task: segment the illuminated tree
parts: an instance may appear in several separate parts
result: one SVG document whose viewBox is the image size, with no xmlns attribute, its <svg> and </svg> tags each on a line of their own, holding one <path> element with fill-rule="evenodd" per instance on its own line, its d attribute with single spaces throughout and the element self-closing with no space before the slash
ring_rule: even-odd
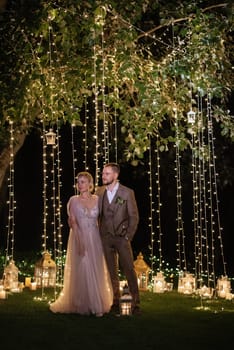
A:
<svg viewBox="0 0 234 350">
<path fill-rule="evenodd" d="M 220 126 L 221 134 L 233 140 L 234 136 L 233 120 L 227 110 L 227 102 L 233 87 L 233 74 L 231 64 L 233 57 L 233 44 L 230 39 L 233 28 L 232 6 L 231 1 L 220 4 L 211 1 L 205 8 L 202 1 L 174 1 L 166 5 L 162 2 L 136 1 L 88 1 L 78 2 L 74 0 L 41 1 L 38 6 L 30 1 L 21 1 L 19 6 L 15 1 L 8 1 L 1 14 L 1 46 L 0 50 L 1 64 L 0 87 L 1 91 L 0 134 L 1 155 L 0 186 L 9 161 L 8 136 L 9 119 L 13 121 L 16 132 L 16 150 L 20 148 L 27 134 L 33 128 L 41 128 L 41 121 L 48 125 L 75 121 L 77 125 L 82 124 L 81 114 L 85 99 L 91 104 L 95 97 L 97 105 L 93 102 L 99 120 L 106 118 L 108 123 L 112 123 L 114 114 L 117 114 L 126 148 L 124 156 L 126 160 L 135 160 L 142 159 L 149 145 L 149 136 L 159 135 L 158 142 L 161 151 L 167 150 L 169 144 L 175 142 L 175 112 L 179 122 L 180 150 L 190 147 L 187 135 L 187 113 L 196 103 L 196 95 L 201 96 L 204 101 L 209 93 L 212 98 L 213 117 Z"/>
</svg>

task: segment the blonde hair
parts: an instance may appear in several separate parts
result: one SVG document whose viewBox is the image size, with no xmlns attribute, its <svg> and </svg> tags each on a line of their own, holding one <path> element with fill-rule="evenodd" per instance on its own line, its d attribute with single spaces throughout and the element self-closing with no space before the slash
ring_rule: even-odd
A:
<svg viewBox="0 0 234 350">
<path fill-rule="evenodd" d="M 93 177 L 90 173 L 86 171 L 81 171 L 83 172 L 79 172 L 76 177 L 77 180 L 77 182 L 80 177 L 86 177 L 88 180 L 90 185 L 89 188 L 90 192 L 92 192 L 94 188 L 94 184 Z"/>
</svg>

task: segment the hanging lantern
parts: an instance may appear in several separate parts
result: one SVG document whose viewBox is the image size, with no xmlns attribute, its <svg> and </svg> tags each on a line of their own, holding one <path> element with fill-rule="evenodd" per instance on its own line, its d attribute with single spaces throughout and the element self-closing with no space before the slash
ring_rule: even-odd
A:
<svg viewBox="0 0 234 350">
<path fill-rule="evenodd" d="M 230 281 L 227 276 L 220 276 L 222 277 L 217 280 L 217 291 L 218 297 L 223 298 L 225 298 L 230 294 L 231 290 L 231 285 Z"/>
<path fill-rule="evenodd" d="M 165 278 L 163 272 L 157 272 L 157 274 L 158 275 L 154 276 L 154 280 L 153 291 L 155 293 L 163 293 L 166 289 L 166 283 Z"/>
<path fill-rule="evenodd" d="M 197 114 L 193 111 L 191 110 L 187 113 L 187 117 L 188 123 L 193 124 L 195 123 L 196 115 Z"/>
<path fill-rule="evenodd" d="M 48 130 L 50 131 L 45 134 L 46 138 L 46 141 L 47 145 L 55 145 L 56 141 L 56 134 L 52 131 L 54 130 L 50 129 Z"/>
<path fill-rule="evenodd" d="M 123 291 L 119 301 L 120 311 L 120 315 L 125 316 L 130 316 L 132 313 L 132 297 L 129 292 L 128 286 L 126 284 L 123 289 Z"/>
<path fill-rule="evenodd" d="M 17 291 L 18 291 L 18 283 L 19 285 L 18 279 L 18 275 L 19 271 L 15 264 L 14 260 L 10 260 L 8 265 L 5 267 L 4 272 L 4 278 L 3 276 L 4 282 L 4 287 L 6 290 Z"/>
<path fill-rule="evenodd" d="M 191 294 L 195 292 L 195 281 L 196 281 L 194 276 L 192 275 L 194 274 L 187 273 L 183 274 L 183 272 L 181 276 L 179 276 L 178 291 L 179 292 L 185 294 Z"/>
<path fill-rule="evenodd" d="M 137 257 L 138 258 L 134 261 L 134 265 L 135 271 L 137 275 L 139 290 L 147 290 L 150 268 L 146 263 L 143 258 L 141 251 Z"/>
<path fill-rule="evenodd" d="M 54 287 L 56 283 L 56 265 L 55 263 L 51 258 L 50 252 L 46 251 L 43 254 L 41 259 L 35 264 L 34 275 L 34 282 L 36 282 L 37 287 Z"/>
</svg>

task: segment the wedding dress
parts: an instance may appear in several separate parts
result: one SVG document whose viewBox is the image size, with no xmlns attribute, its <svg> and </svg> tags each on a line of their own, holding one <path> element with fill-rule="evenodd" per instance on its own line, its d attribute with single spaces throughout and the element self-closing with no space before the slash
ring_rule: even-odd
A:
<svg viewBox="0 0 234 350">
<path fill-rule="evenodd" d="M 70 229 L 67 248 L 64 272 L 64 282 L 62 291 L 59 296 L 54 302 L 50 304 L 50 311 L 57 313 L 78 313 L 84 315 L 88 315 L 93 314 L 97 316 L 101 316 L 109 311 L 113 301 L 113 293 L 109 274 L 103 252 L 102 244 L 99 232 L 97 220 L 98 214 L 98 196 L 92 195 L 95 205 L 89 209 L 85 204 L 83 200 L 78 196 L 72 196 L 68 203 L 68 216 L 70 211 L 75 216 L 77 224 L 77 230 Z M 77 234 L 84 244 L 85 252 L 83 256 L 78 254 L 78 243 Z"/>
</svg>

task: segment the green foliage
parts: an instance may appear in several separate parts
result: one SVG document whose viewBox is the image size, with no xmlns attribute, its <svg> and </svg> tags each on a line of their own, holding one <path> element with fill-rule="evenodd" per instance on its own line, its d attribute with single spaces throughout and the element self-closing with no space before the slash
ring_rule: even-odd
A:
<svg viewBox="0 0 234 350">
<path fill-rule="evenodd" d="M 205 101 L 208 93 L 212 95 L 216 107 L 215 118 L 221 122 L 222 135 L 233 138 L 234 130 L 233 120 L 226 110 L 226 101 L 233 87 L 232 58 L 232 45 L 229 41 L 233 25 L 232 16 L 227 5 L 204 9 L 203 2 L 188 1 L 181 3 L 174 1 L 166 5 L 159 1 L 152 4 L 147 0 L 137 2 L 133 1 L 86 1 L 78 2 L 74 0 L 41 1 L 39 5 L 33 4 L 28 10 L 14 6 L 1 17 L 1 70 L 0 87 L 1 91 L 0 134 L 7 129 L 7 119 L 12 119 L 20 129 L 28 129 L 36 126 L 43 120 L 45 124 L 50 124 L 75 121 L 81 124 L 84 102 L 88 97 L 91 102 L 97 95 L 99 112 L 97 117 L 102 120 L 104 108 L 110 126 L 116 114 L 122 126 L 123 138 L 127 144 L 126 159 L 142 158 L 149 146 L 150 136 L 159 135 L 159 145 L 161 150 L 174 139 L 175 110 L 179 120 L 180 145 L 183 149 L 189 145 L 187 131 L 186 113 L 192 106 L 196 109 L 196 99 L 199 94 Z M 168 119 L 171 130 L 167 139 L 163 136 L 163 121 Z M 145 34 L 146 28 L 151 31 L 149 35 Z"/>
</svg>

